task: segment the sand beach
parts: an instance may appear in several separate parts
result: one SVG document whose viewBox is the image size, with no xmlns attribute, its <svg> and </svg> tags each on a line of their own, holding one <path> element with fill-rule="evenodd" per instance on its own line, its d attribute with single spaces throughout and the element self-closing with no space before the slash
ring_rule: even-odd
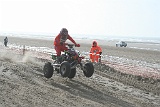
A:
<svg viewBox="0 0 160 107">
<path fill-rule="evenodd" d="M 155 49 L 160 49 L 160 44 L 146 43 L 136 43 L 128 42 L 128 47 L 116 47 L 115 45 L 116 41 L 97 40 L 98 44 L 102 47 L 102 63 L 94 63 L 95 70 L 95 74 L 91 78 L 87 78 L 83 76 L 82 72 L 77 72 L 76 76 L 73 80 L 69 80 L 65 78 L 60 77 L 60 75 L 56 74 L 50 79 L 46 79 L 43 75 L 43 67 L 45 62 L 38 60 L 32 58 L 35 57 L 41 57 L 45 59 L 49 60 L 50 56 L 48 53 L 38 52 L 35 48 L 43 50 L 43 49 L 47 49 L 54 50 L 53 44 L 53 40 L 32 39 L 28 38 L 8 37 L 9 41 L 8 47 L 3 47 L 3 41 L 4 37 L 0 36 L 1 47 L 0 52 L 0 86 L 1 94 L 0 101 L 0 106 L 5 107 L 3 106 L 9 107 L 13 106 L 26 107 L 30 106 L 41 107 L 67 107 L 77 106 L 79 107 L 83 106 L 88 107 L 107 107 L 105 106 L 114 107 L 159 107 L 160 105 L 160 63 L 160 51 Z M 92 40 L 75 40 L 82 46 L 75 48 L 88 58 L 87 52 L 89 52 L 91 46 Z M 23 60 L 26 56 L 22 55 L 22 49 L 18 48 L 24 46 L 24 45 L 30 47 L 34 47 L 34 50 L 29 50 L 33 53 L 26 57 L 28 60 Z"/>
</svg>

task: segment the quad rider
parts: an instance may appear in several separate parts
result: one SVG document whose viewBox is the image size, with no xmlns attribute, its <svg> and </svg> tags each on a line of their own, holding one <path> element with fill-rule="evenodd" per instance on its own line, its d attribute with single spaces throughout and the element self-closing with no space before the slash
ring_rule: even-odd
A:
<svg viewBox="0 0 160 107">
<path fill-rule="evenodd" d="M 101 59 L 102 50 L 100 46 L 97 45 L 99 44 L 95 41 L 93 41 L 92 46 L 90 50 L 90 58 L 91 62 L 101 62 L 100 58 Z"/>
<path fill-rule="evenodd" d="M 54 47 L 56 51 L 57 56 L 57 60 L 60 64 L 61 60 L 61 56 L 60 58 L 61 54 L 61 52 L 67 51 L 68 49 L 65 45 L 66 40 L 68 39 L 75 44 L 76 47 L 80 47 L 80 44 L 77 44 L 73 39 L 68 33 L 68 30 L 66 28 L 62 28 L 59 34 L 55 37 L 54 42 Z"/>
</svg>

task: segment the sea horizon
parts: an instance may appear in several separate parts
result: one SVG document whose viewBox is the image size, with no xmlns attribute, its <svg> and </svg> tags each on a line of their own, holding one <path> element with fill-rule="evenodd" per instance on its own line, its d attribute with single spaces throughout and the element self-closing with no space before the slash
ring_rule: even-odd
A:
<svg viewBox="0 0 160 107">
<path fill-rule="evenodd" d="M 99 40 L 114 41 L 121 41 L 134 42 L 138 42 L 142 43 L 140 42 L 155 43 L 160 44 L 160 37 L 158 36 L 136 36 L 132 37 L 128 36 L 124 36 L 110 35 L 98 35 L 82 34 L 69 34 L 75 39 L 82 40 L 86 39 L 91 40 L 89 39 L 94 40 L 92 39 Z M 40 39 L 49 40 L 53 40 L 54 37 L 58 35 L 58 32 L 57 34 L 55 33 L 22 33 L 24 32 L 18 33 L 14 33 L 10 32 L 4 33 L 0 32 L 0 36 L 14 37 L 27 38 Z"/>
</svg>

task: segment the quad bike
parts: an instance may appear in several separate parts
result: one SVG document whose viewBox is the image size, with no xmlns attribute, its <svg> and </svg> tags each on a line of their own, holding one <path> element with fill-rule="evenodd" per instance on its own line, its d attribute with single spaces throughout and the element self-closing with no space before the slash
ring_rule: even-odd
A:
<svg viewBox="0 0 160 107">
<path fill-rule="evenodd" d="M 80 67 L 86 77 L 91 77 L 93 75 L 94 71 L 94 67 L 92 63 L 90 62 L 82 63 L 82 59 L 84 59 L 84 57 L 79 54 L 79 52 L 74 49 L 73 46 L 76 46 L 73 44 L 65 44 L 68 46 L 68 50 L 63 52 L 65 53 L 61 55 L 59 60 L 58 61 L 57 55 L 52 55 L 53 62 L 49 62 L 45 63 L 43 70 L 44 74 L 45 77 L 47 78 L 51 78 L 53 74 L 54 71 L 56 71 L 61 74 L 62 77 L 67 77 L 71 79 L 75 77 L 77 71 L 76 70 L 77 66 L 80 65 Z"/>
</svg>

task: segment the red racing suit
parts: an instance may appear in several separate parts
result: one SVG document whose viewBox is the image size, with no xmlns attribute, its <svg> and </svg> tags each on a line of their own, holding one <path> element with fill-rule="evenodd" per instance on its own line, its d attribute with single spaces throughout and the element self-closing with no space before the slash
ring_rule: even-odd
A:
<svg viewBox="0 0 160 107">
<path fill-rule="evenodd" d="M 76 43 L 70 35 L 69 35 L 65 37 L 64 37 L 59 34 L 58 34 L 54 40 L 54 47 L 56 51 L 57 56 L 60 56 L 62 51 L 63 53 L 66 49 L 67 50 L 69 49 L 65 46 L 64 42 L 65 43 L 67 39 L 68 39 L 76 45 L 78 45 Z"/>
</svg>

